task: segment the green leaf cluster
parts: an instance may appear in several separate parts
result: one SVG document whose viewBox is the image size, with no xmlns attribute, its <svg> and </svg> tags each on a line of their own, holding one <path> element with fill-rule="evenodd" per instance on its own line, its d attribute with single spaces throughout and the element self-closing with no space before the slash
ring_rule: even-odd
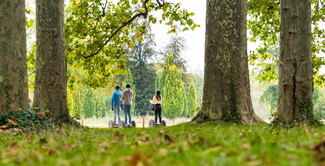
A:
<svg viewBox="0 0 325 166">
<path fill-rule="evenodd" d="M 168 118 L 173 119 L 180 116 L 183 112 L 185 104 L 185 91 L 181 73 L 173 63 L 173 56 L 174 55 L 171 54 L 167 55 L 166 64 L 164 70 L 165 76 L 162 93 L 163 98 L 163 102 L 162 106 L 163 110 L 163 115 Z"/>
<path fill-rule="evenodd" d="M 27 132 L 44 130 L 53 128 L 54 126 L 50 118 L 49 118 L 45 116 L 39 115 L 32 111 L 24 110 L 22 111 L 8 111 L 0 113 L 0 126 L 6 126 L 6 128 L 11 129 L 12 129 L 17 132 Z M 9 122 L 11 121 L 15 121 L 15 123 Z"/>
<path fill-rule="evenodd" d="M 278 69 L 279 55 L 279 49 L 278 45 L 279 41 L 280 23 L 280 0 L 270 0 L 266 1 L 256 0 L 248 0 L 248 29 L 250 33 L 249 41 L 253 42 L 260 43 L 259 47 L 255 50 L 250 52 L 249 57 L 249 63 L 254 66 L 258 66 L 260 72 L 261 72 L 257 79 L 269 82 L 277 79 L 278 77 L 277 73 Z M 318 72 L 321 66 L 325 65 L 325 58 L 320 55 L 325 52 L 325 29 L 321 27 L 321 23 L 324 22 L 325 6 L 321 4 L 319 0 L 312 0 L 312 25 L 313 29 L 312 36 L 312 43 L 313 63 L 314 71 L 313 75 L 314 81 L 315 86 L 319 86 L 323 87 L 325 83 L 325 75 Z M 276 50 L 276 54 L 270 55 L 270 51 L 274 50 L 275 47 L 277 51 Z"/>
<path fill-rule="evenodd" d="M 186 94 L 188 110 L 187 113 L 190 117 L 194 117 L 198 112 L 196 105 L 196 95 L 194 85 L 192 82 L 188 88 L 187 87 Z"/>
</svg>

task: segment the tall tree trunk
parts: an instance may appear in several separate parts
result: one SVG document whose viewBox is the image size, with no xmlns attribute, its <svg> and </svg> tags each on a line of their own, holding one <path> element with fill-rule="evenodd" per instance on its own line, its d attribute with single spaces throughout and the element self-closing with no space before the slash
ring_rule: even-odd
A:
<svg viewBox="0 0 325 166">
<path fill-rule="evenodd" d="M 29 109 L 28 92 L 27 71 L 26 48 L 26 39 L 25 0 L 1 0 L 0 3 L 0 96 L 0 112 L 3 112 L 7 110 L 17 111 L 20 110 L 25 110 Z"/>
<path fill-rule="evenodd" d="M 34 102 L 34 108 L 39 111 L 50 111 L 51 115 L 55 119 L 61 116 L 68 116 L 67 97 L 67 78 L 66 74 L 67 70 L 65 46 L 64 25 L 64 0 L 36 0 L 36 18 L 37 32 L 36 73 L 35 83 Z"/>
<path fill-rule="evenodd" d="M 300 0 L 296 1 L 286 0 L 281 0 L 281 24 L 280 35 L 281 33 L 280 50 L 279 83 L 279 89 L 278 110 L 277 119 L 285 121 L 288 123 L 294 121 L 303 122 L 313 120 L 313 105 L 312 101 L 313 93 L 313 77 L 311 42 L 311 0 Z"/>
<path fill-rule="evenodd" d="M 232 121 L 246 124 L 251 123 L 263 122 L 253 111 L 250 93 L 249 74 L 248 68 L 247 45 L 246 23 L 247 21 L 246 14 L 247 4 L 247 0 L 230 0 L 226 1 L 222 0 L 207 0 L 206 28 L 205 49 L 205 62 L 204 85 L 202 109 L 196 121 L 198 122 L 206 120 L 215 120 Z"/>
</svg>

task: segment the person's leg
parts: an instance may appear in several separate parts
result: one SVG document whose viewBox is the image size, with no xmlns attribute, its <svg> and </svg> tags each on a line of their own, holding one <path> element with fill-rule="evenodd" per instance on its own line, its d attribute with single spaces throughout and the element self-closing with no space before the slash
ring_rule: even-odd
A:
<svg viewBox="0 0 325 166">
<path fill-rule="evenodd" d="M 128 112 L 129 119 L 129 123 L 130 125 L 132 120 L 131 117 L 131 106 L 130 104 Z"/>
<path fill-rule="evenodd" d="M 159 122 L 160 124 L 162 120 L 161 115 L 162 110 L 160 105 L 158 109 Z"/>
<path fill-rule="evenodd" d="M 157 112 L 158 110 L 157 111 L 157 106 L 154 106 L 154 110 L 155 118 L 155 123 L 157 123 L 157 114 L 158 116 Z"/>
<path fill-rule="evenodd" d="M 129 105 L 124 105 L 125 115 L 125 123 L 128 123 L 128 120 L 127 120 L 129 117 L 129 123 L 131 123 L 130 116 L 130 110 L 131 106 Z"/>
<path fill-rule="evenodd" d="M 127 119 L 128 121 L 127 117 L 128 111 L 128 106 L 126 105 L 125 104 L 123 110 L 124 108 L 124 123 L 127 124 L 128 123 Z"/>
<path fill-rule="evenodd" d="M 117 113 L 115 106 L 113 106 L 114 116 L 114 125 L 116 123 L 116 119 Z"/>
<path fill-rule="evenodd" d="M 117 107 L 117 111 L 116 109 L 118 119 L 118 123 L 119 125 L 121 120 L 120 115 L 120 107 Z"/>
</svg>

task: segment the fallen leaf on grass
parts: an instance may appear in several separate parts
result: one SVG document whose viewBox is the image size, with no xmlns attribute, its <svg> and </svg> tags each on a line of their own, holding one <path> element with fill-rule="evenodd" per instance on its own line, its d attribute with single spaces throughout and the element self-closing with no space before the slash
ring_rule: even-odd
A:
<svg viewBox="0 0 325 166">
<path fill-rule="evenodd" d="M 114 134 L 115 137 L 119 137 L 120 138 L 126 136 L 119 131 L 116 131 Z"/>
<path fill-rule="evenodd" d="M 110 146 L 111 145 L 107 142 L 101 142 L 99 145 L 102 147 L 109 148 Z"/>
<path fill-rule="evenodd" d="M 166 156 L 168 154 L 168 150 L 163 148 L 160 148 L 159 151 L 159 155 L 164 156 Z"/>
<path fill-rule="evenodd" d="M 168 132 L 168 130 L 164 130 L 166 131 L 159 131 L 159 135 L 162 136 L 168 145 L 174 142 L 176 136 L 171 136 L 164 134 Z"/>
<path fill-rule="evenodd" d="M 320 163 L 324 163 L 325 161 L 325 141 L 321 141 L 320 143 L 312 147 L 311 150 L 316 151 L 316 154 L 314 158 L 316 162 Z"/>
<path fill-rule="evenodd" d="M 211 153 L 216 153 L 222 151 L 222 147 L 212 147 L 214 148 L 209 148 L 204 151 L 200 152 L 200 155 L 205 156 Z"/>
<path fill-rule="evenodd" d="M 137 166 L 138 162 L 140 161 L 141 157 L 139 152 L 135 152 L 132 156 L 131 160 L 130 161 L 130 165 L 135 166 Z"/>
<path fill-rule="evenodd" d="M 163 137 L 167 144 L 168 145 L 169 145 L 174 142 L 175 138 L 175 136 L 171 136 L 165 135 Z"/>
<path fill-rule="evenodd" d="M 241 145 L 243 149 L 250 149 L 251 148 L 250 144 L 246 143 L 245 143 Z"/>
<path fill-rule="evenodd" d="M 163 135 L 169 131 L 170 130 L 161 130 L 163 131 L 159 131 L 159 135 Z"/>
<path fill-rule="evenodd" d="M 122 157 L 117 160 L 119 162 L 125 163 L 121 165 L 125 165 L 134 166 L 143 165 L 151 165 L 147 163 L 149 162 L 147 161 L 151 158 L 149 156 L 147 157 L 141 157 L 141 154 L 138 152 L 133 153 L 131 156 Z M 122 164 L 118 164 L 116 165 L 120 165 Z M 145 159 L 147 160 L 144 160 Z"/>
<path fill-rule="evenodd" d="M 17 154 L 18 148 L 21 146 L 16 142 L 12 144 L 7 148 L 10 153 L 14 156 Z"/>
<path fill-rule="evenodd" d="M 54 154 L 54 152 L 53 148 L 49 147 L 50 148 L 44 148 L 46 154 L 50 155 Z"/>
<path fill-rule="evenodd" d="M 29 135 L 27 138 L 28 142 L 29 141 L 33 140 L 33 136 Z"/>
<path fill-rule="evenodd" d="M 45 118 L 46 114 L 45 112 L 38 112 L 37 115 L 42 116 L 44 116 Z"/>
<path fill-rule="evenodd" d="M 17 120 L 13 119 L 14 120 L 10 119 L 8 120 L 10 124 L 15 126 L 18 125 L 18 124 Z"/>
<path fill-rule="evenodd" d="M 1 127 L 0 125 L 0 129 L 7 129 L 8 126 L 6 125 L 2 125 Z"/>
</svg>

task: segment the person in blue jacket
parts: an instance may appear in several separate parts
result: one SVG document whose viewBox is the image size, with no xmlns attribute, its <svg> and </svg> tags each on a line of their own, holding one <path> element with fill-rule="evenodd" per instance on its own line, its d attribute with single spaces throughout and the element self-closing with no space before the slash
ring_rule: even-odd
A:
<svg viewBox="0 0 325 166">
<path fill-rule="evenodd" d="M 121 86 L 117 85 L 115 87 L 116 90 L 113 92 L 112 97 L 111 103 L 111 107 L 114 112 L 114 124 L 118 124 L 116 122 L 116 118 L 118 119 L 118 123 L 120 123 L 120 116 L 121 104 L 120 99 L 122 95 L 122 92 L 120 91 L 120 87 Z"/>
</svg>

